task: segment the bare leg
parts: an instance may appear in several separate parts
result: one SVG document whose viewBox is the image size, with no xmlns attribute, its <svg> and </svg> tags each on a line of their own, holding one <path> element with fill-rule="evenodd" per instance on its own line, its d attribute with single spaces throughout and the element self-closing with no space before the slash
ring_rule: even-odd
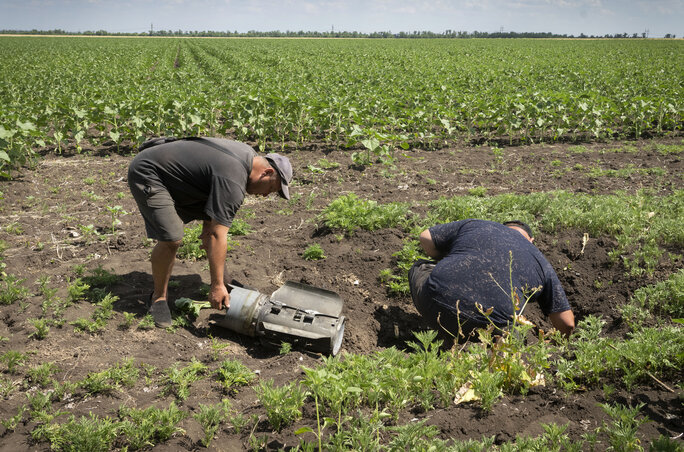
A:
<svg viewBox="0 0 684 452">
<path fill-rule="evenodd" d="M 168 285 L 174 264 L 177 251 L 182 241 L 167 242 L 159 241 L 153 249 L 151 255 L 152 273 L 154 284 L 154 290 L 152 298 L 153 303 L 162 300 L 166 300 L 167 296 Z"/>
</svg>

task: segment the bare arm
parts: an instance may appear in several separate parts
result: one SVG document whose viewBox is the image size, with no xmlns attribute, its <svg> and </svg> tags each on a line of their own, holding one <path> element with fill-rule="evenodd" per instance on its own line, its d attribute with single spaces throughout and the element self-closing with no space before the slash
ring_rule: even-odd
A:
<svg viewBox="0 0 684 452">
<path fill-rule="evenodd" d="M 428 256 L 432 258 L 437 260 L 442 257 L 440 252 L 436 248 L 431 236 L 429 229 L 426 229 L 421 233 L 419 238 L 420 244 L 423 249 Z"/>
<path fill-rule="evenodd" d="M 227 246 L 227 235 L 229 228 L 213 220 L 203 222 L 203 230 L 201 236 L 203 249 L 207 252 L 207 257 L 209 261 L 211 284 L 209 296 L 209 300 L 213 308 L 217 309 L 228 308 L 230 296 L 224 283 L 224 270 Z"/>
<path fill-rule="evenodd" d="M 570 309 L 565 311 L 557 312 L 549 314 L 549 318 L 553 326 L 561 332 L 565 337 L 569 337 L 573 331 L 575 327 L 575 321 L 573 312 Z"/>
</svg>

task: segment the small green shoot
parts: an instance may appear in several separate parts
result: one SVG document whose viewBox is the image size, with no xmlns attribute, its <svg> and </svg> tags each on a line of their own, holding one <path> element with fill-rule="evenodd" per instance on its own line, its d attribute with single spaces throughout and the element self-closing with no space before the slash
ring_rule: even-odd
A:
<svg viewBox="0 0 684 452">
<path fill-rule="evenodd" d="M 28 319 L 35 329 L 35 331 L 28 336 L 34 338 L 38 340 L 42 340 L 46 338 L 50 330 L 50 323 L 48 319 L 44 318 L 37 319 Z"/>
<path fill-rule="evenodd" d="M 230 344 L 226 342 L 221 342 L 220 339 L 217 339 L 210 335 L 209 338 L 210 338 L 211 356 L 212 361 L 216 361 L 218 360 L 222 350 L 228 347 Z"/>
<path fill-rule="evenodd" d="M 0 355 L 0 362 L 4 363 L 7 367 L 7 371 L 11 374 L 15 374 L 18 367 L 24 364 L 28 359 L 28 355 L 15 350 L 10 350 Z"/>
<path fill-rule="evenodd" d="M 138 324 L 137 328 L 144 331 L 147 330 L 153 330 L 155 327 L 155 323 L 154 318 L 152 315 L 148 314 L 143 317 L 143 318 Z"/>
<path fill-rule="evenodd" d="M 214 405 L 209 405 L 199 404 L 199 410 L 193 417 L 202 427 L 204 432 L 204 436 L 201 440 L 202 445 L 208 447 L 221 424 L 226 421 L 229 413 L 230 403 L 226 398 L 221 403 Z"/>
<path fill-rule="evenodd" d="M 233 220 L 233 221 L 229 230 L 229 234 L 233 236 L 243 236 L 248 234 L 251 230 L 251 226 L 245 221 L 241 219 L 237 218 Z"/>
<path fill-rule="evenodd" d="M 242 363 L 236 360 L 224 360 L 216 371 L 215 374 L 218 380 L 222 385 L 225 392 L 237 392 L 237 388 L 243 386 L 250 384 L 256 377 L 255 373 Z"/>
<path fill-rule="evenodd" d="M 28 289 L 22 285 L 25 281 L 25 279 L 21 279 L 11 275 L 7 275 L 0 283 L 0 305 L 10 305 L 17 301 L 23 300 L 31 294 Z"/>
<path fill-rule="evenodd" d="M 174 364 L 166 371 L 163 383 L 164 385 L 164 394 L 170 393 L 176 396 L 178 400 L 185 400 L 189 395 L 189 391 L 191 383 L 201 379 L 203 374 L 207 372 L 207 366 L 198 361 L 193 357 L 190 363 L 184 367 L 179 367 L 178 363 Z"/>
<path fill-rule="evenodd" d="M 315 243 L 308 246 L 303 253 L 303 258 L 306 260 L 320 260 L 326 258 L 324 251 L 320 245 Z"/>
<path fill-rule="evenodd" d="M 151 447 L 158 443 L 163 442 L 167 440 L 177 433 L 184 434 L 184 430 L 177 425 L 187 417 L 187 413 L 179 409 L 172 401 L 168 409 L 160 409 L 155 407 L 151 407 L 144 409 L 136 409 L 123 406 L 119 407 L 119 416 L 121 420 L 120 426 L 121 432 L 128 446 L 134 450 L 141 449 L 145 447 Z"/>
<path fill-rule="evenodd" d="M 60 369 L 55 363 L 51 362 L 47 362 L 42 364 L 27 371 L 27 377 L 31 383 L 39 385 L 42 388 L 46 388 L 53 383 L 52 376 L 56 373 L 60 371 Z"/>
<path fill-rule="evenodd" d="M 283 427 L 288 425 L 300 418 L 302 414 L 301 410 L 306 396 L 306 391 L 301 388 L 298 383 L 292 383 L 279 387 L 274 386 L 273 381 L 269 380 L 261 383 L 255 389 L 260 401 L 265 408 L 270 425 L 277 431 L 281 431 Z"/>
</svg>

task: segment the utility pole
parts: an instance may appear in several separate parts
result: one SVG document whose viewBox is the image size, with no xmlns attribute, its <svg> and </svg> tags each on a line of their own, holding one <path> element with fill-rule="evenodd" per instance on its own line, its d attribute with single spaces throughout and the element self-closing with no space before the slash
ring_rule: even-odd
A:
<svg viewBox="0 0 684 452">
<path fill-rule="evenodd" d="M 153 27 L 153 23 L 151 23 L 150 28 L 150 35 L 153 35 L 154 32 Z"/>
</svg>

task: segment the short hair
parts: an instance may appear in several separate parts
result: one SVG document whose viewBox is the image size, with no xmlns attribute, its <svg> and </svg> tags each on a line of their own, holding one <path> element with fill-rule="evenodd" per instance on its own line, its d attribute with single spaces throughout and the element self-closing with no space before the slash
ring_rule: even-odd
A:
<svg viewBox="0 0 684 452">
<path fill-rule="evenodd" d="M 503 223 L 503 225 L 508 226 L 515 226 L 520 228 L 524 230 L 529 236 L 531 238 L 533 237 L 533 233 L 532 230 L 529 225 L 519 220 L 510 220 L 512 221 L 507 221 Z"/>
</svg>

